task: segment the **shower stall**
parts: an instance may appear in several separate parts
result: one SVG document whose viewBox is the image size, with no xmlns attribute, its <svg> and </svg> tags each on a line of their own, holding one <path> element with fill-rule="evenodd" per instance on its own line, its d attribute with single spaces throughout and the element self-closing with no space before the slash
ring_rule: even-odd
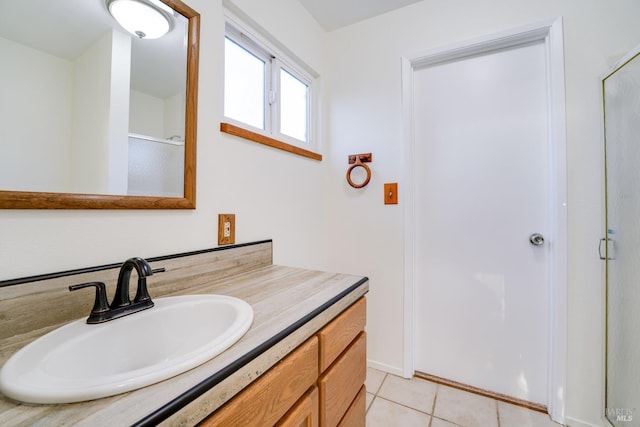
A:
<svg viewBox="0 0 640 427">
<path fill-rule="evenodd" d="M 183 197 L 184 185 L 184 140 L 178 135 L 167 138 L 159 138 L 143 135 L 130 133 L 128 149 L 128 195 L 154 196 L 165 197 Z"/>
<path fill-rule="evenodd" d="M 600 243 L 600 256 L 606 263 L 606 380 L 605 415 L 613 426 L 640 426 L 640 173 L 640 46 L 622 59 L 603 80 L 604 125 L 605 129 L 605 171 L 606 227 Z"/>
</svg>

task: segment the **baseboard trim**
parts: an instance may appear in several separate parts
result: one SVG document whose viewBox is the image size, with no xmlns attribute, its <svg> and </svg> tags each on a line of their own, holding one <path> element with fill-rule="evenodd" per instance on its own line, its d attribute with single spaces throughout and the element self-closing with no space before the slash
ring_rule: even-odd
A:
<svg viewBox="0 0 640 427">
<path fill-rule="evenodd" d="M 565 422 L 567 426 L 576 427 L 611 427 L 612 425 L 609 421 L 605 419 L 603 420 L 603 424 L 595 424 L 579 419 L 571 417 L 566 417 Z"/>
<path fill-rule="evenodd" d="M 476 387 L 422 372 L 416 371 L 414 375 L 418 378 L 424 379 L 433 382 L 476 394 L 491 398 L 508 403 L 546 414 L 548 414 L 547 407 L 544 405 L 515 398 L 510 396 Z"/>
<path fill-rule="evenodd" d="M 367 360 L 367 366 L 381 371 L 395 375 L 400 377 L 404 377 L 402 369 L 389 365 L 377 362 L 371 360 Z"/>
</svg>

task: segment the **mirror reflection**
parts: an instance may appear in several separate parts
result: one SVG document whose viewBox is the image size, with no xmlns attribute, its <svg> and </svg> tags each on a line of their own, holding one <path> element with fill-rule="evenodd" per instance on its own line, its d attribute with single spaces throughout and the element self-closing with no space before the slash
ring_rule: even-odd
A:
<svg viewBox="0 0 640 427">
<path fill-rule="evenodd" d="M 169 20 L 168 33 L 155 39 L 129 34 L 109 13 L 105 0 L 22 0 L 18 2 L 5 1 L 0 4 L 0 155 L 0 190 L 39 192 L 178 197 L 184 197 L 185 129 L 187 66 L 188 19 L 159 2 Z"/>
</svg>

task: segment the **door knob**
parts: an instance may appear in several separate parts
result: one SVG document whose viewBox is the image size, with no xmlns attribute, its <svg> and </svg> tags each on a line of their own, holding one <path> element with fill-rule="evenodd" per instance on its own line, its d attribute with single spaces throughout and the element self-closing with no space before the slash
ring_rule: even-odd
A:
<svg viewBox="0 0 640 427">
<path fill-rule="evenodd" d="M 537 233 L 533 233 L 532 235 L 531 233 L 529 240 L 531 244 L 536 246 L 540 246 L 544 244 L 544 236 L 541 234 Z"/>
</svg>

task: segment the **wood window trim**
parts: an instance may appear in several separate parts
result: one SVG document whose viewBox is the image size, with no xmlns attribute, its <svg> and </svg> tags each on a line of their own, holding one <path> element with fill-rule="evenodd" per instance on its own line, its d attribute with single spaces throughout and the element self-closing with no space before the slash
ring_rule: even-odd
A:
<svg viewBox="0 0 640 427">
<path fill-rule="evenodd" d="M 284 142 L 243 128 L 229 123 L 221 122 L 220 125 L 220 131 L 232 135 L 256 142 L 265 145 L 314 160 L 322 161 L 322 155 L 318 153 L 301 148 Z"/>
</svg>

